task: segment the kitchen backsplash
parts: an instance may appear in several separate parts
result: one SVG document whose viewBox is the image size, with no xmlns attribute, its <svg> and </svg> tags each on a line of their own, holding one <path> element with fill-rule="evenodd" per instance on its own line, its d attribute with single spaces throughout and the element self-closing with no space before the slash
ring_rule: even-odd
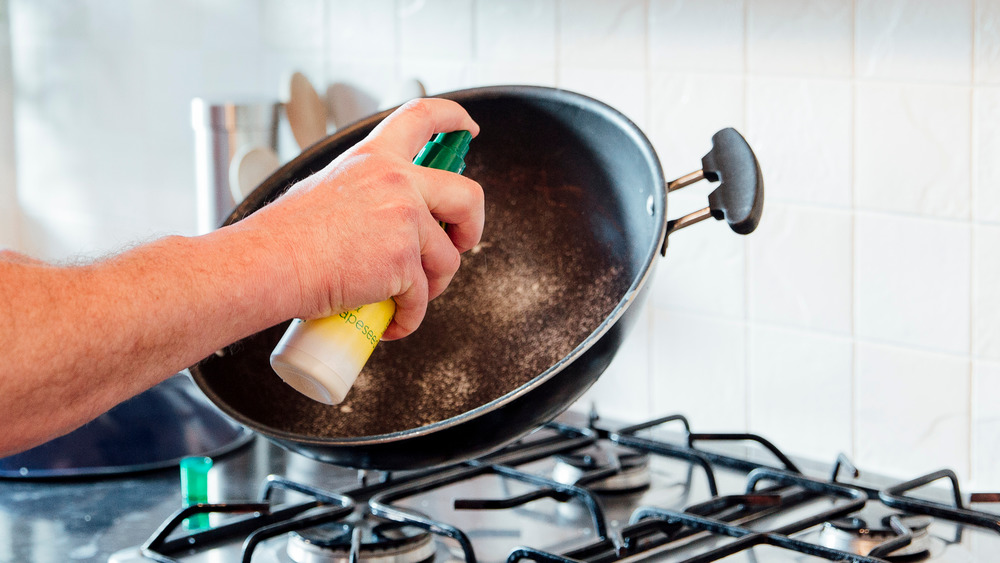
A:
<svg viewBox="0 0 1000 563">
<path fill-rule="evenodd" d="M 20 236 L 20 213 L 17 201 L 17 193 L 14 150 L 13 101 L 14 92 L 12 76 L 10 30 L 6 0 L 0 0 L 0 249 L 7 247 L 17 247 Z"/>
<path fill-rule="evenodd" d="M 55 260 L 98 255 L 160 234 L 195 232 L 195 199 L 190 100 L 194 97 L 249 99 L 276 97 L 290 72 L 301 69 L 317 85 L 342 84 L 378 101 L 410 76 L 422 80 L 430 93 L 487 84 L 528 83 L 573 89 L 599 98 L 629 115 L 650 137 L 670 178 L 698 169 L 712 133 L 725 125 L 741 129 L 759 155 L 768 196 L 759 231 L 743 239 L 719 224 L 701 224 L 673 235 L 642 317 L 613 365 L 587 397 L 605 416 L 633 420 L 675 412 L 687 413 L 696 429 L 759 432 L 793 453 L 830 461 L 845 451 L 862 467 L 904 477 L 950 465 L 975 489 L 1000 488 L 1000 113 L 1000 0 L 524 0 L 510 1 L 438 0 L 212 0 L 158 1 L 8 0 L 9 41 L 14 83 L 0 62 L 0 125 L 15 121 L 0 140 L 1 243 Z M 708 189 L 696 186 L 670 196 L 672 217 L 701 207 Z M 20 227 L 10 212 L 14 189 L 11 142 L 15 143 Z"/>
</svg>

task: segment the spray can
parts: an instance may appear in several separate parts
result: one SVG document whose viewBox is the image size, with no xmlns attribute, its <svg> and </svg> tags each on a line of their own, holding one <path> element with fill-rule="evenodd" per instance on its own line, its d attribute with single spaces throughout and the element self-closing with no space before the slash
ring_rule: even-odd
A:
<svg viewBox="0 0 1000 563">
<path fill-rule="evenodd" d="M 326 318 L 310 320 L 294 319 L 270 356 L 271 368 L 288 384 L 301 393 L 317 401 L 332 405 L 342 402 L 362 369 L 370 357 L 392 319 L 395 312 L 395 303 L 391 298 L 381 302 L 366 305 Z M 418 165 L 460 173 L 465 169 L 464 157 L 468 150 L 471 134 L 467 130 L 447 133 L 438 133 L 423 148 L 413 161 Z"/>
</svg>

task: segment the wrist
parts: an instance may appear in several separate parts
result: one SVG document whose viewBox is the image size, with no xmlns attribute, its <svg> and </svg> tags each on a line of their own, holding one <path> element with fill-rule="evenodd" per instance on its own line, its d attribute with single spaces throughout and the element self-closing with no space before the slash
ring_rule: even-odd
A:
<svg viewBox="0 0 1000 563">
<path fill-rule="evenodd" d="M 248 221 L 242 221 L 203 236 L 215 249 L 213 256 L 217 262 L 214 272 L 223 272 L 224 284 L 234 311 L 243 310 L 257 331 L 298 315 L 302 307 L 302 290 L 292 251 L 267 229 L 257 228 Z"/>
</svg>

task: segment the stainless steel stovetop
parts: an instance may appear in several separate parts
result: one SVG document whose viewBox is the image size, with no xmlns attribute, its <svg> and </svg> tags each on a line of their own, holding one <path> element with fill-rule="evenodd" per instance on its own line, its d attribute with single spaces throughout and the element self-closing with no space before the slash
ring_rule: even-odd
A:
<svg viewBox="0 0 1000 563">
<path fill-rule="evenodd" d="M 182 526 L 149 543 L 157 530 L 181 505 L 175 472 L 82 483 L 0 482 L 0 561 L 245 561 L 245 540 L 255 529 L 271 525 L 251 538 L 253 562 L 330 561 L 376 561 L 380 563 L 421 563 L 469 560 L 517 562 L 526 559 L 549 563 L 631 561 L 920 561 L 947 562 L 994 561 L 1000 553 L 1000 517 L 989 512 L 991 506 L 960 496 L 961 508 L 952 511 L 972 523 L 955 523 L 937 513 L 956 508 L 954 495 L 934 486 L 893 492 L 900 482 L 841 469 L 831 484 L 832 466 L 796 462 L 745 435 L 690 434 L 677 416 L 651 429 L 624 430 L 569 414 L 561 419 L 567 425 L 542 428 L 517 445 L 485 459 L 433 472 L 366 474 L 360 483 L 357 472 L 322 464 L 277 449 L 263 441 L 218 461 L 210 480 L 211 502 L 259 502 L 262 483 L 270 482 L 266 505 L 237 507 L 239 514 L 212 513 L 210 531 L 191 532 Z M 277 521 L 280 514 L 293 514 L 292 523 Z M 945 473 L 932 484 L 950 484 Z M 884 504 L 911 503 L 904 510 Z M 872 555 L 848 555 L 846 549 Z"/>
</svg>

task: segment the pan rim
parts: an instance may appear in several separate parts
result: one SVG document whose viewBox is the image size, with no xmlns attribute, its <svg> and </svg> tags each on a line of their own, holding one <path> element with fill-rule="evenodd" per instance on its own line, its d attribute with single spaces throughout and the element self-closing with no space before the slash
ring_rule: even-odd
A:
<svg viewBox="0 0 1000 563">
<path fill-rule="evenodd" d="M 596 112 L 619 128 L 634 141 L 636 147 L 650 167 L 655 185 L 652 218 L 660 223 L 658 235 L 650 243 L 641 265 L 641 275 L 637 276 L 611 312 L 580 344 L 554 364 L 522 385 L 487 403 L 458 415 L 426 425 L 390 433 L 367 436 L 337 437 L 308 436 L 270 427 L 247 417 L 218 396 L 210 385 L 204 384 L 199 362 L 189 369 L 202 392 L 224 413 L 239 423 L 281 443 L 285 441 L 306 446 L 341 446 L 350 447 L 383 445 L 432 434 L 479 417 L 515 401 L 552 378 L 585 353 L 614 327 L 649 282 L 657 255 L 666 237 L 667 190 L 662 165 L 652 144 L 639 127 L 620 111 L 597 99 L 566 89 L 529 85 L 482 86 L 446 92 L 434 96 L 462 103 L 465 98 L 478 100 L 512 96 L 542 97 L 547 101 L 555 101 Z M 342 129 L 315 144 L 274 173 L 265 183 L 287 182 L 292 175 L 293 165 L 299 158 L 308 159 L 324 151 L 325 147 L 336 140 L 382 120 L 392 112 L 393 108 L 372 115 Z M 262 205 L 268 196 L 257 189 L 233 211 L 223 224 L 231 224 Z M 530 429 L 510 438 L 515 439 L 527 433 Z"/>
</svg>

